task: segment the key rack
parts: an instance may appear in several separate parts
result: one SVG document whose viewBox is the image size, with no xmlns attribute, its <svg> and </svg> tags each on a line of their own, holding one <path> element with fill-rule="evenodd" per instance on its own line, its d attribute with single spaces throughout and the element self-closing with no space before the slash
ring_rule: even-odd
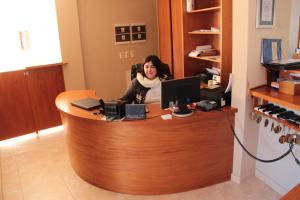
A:
<svg viewBox="0 0 300 200">
<path fill-rule="evenodd" d="M 295 96 L 281 93 L 276 89 L 269 87 L 265 85 L 266 86 L 261 86 L 250 90 L 250 93 L 253 99 L 253 106 L 256 107 L 259 105 L 259 101 L 261 100 L 263 105 L 264 104 L 269 102 L 271 103 L 278 104 L 292 110 L 300 111 L 300 96 Z M 300 132 L 300 127 L 290 123 L 285 120 L 275 118 L 262 112 L 255 110 L 254 109 L 254 113 L 260 115 L 271 118 L 273 120 L 298 132 Z"/>
</svg>

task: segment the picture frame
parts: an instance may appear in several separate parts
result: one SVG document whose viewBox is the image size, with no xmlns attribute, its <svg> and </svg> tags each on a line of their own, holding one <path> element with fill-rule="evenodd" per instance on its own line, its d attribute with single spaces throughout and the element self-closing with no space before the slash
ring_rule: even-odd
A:
<svg viewBox="0 0 300 200">
<path fill-rule="evenodd" d="M 275 0 L 257 0 L 257 9 L 256 24 L 256 28 L 274 28 L 275 24 Z"/>
<path fill-rule="evenodd" d="M 297 53 L 300 53 L 300 19 L 299 17 L 298 30 L 298 42 L 297 49 Z M 298 51 L 298 49 L 299 49 L 299 50 Z"/>
</svg>

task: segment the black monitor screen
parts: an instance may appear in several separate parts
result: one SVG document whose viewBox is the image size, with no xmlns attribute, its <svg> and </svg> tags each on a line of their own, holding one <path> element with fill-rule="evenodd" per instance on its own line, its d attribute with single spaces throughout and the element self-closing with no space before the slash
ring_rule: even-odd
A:
<svg viewBox="0 0 300 200">
<path fill-rule="evenodd" d="M 169 108 L 171 101 L 173 104 L 177 103 L 177 106 L 181 109 L 186 109 L 187 104 L 200 101 L 200 77 L 198 76 L 194 76 L 192 77 L 188 77 L 180 79 L 171 80 L 163 81 L 161 84 L 161 107 L 162 109 Z"/>
</svg>

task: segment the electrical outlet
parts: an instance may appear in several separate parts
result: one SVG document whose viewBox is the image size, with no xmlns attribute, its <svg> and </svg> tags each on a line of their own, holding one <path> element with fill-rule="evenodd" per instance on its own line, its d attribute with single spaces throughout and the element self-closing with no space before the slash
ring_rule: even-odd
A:
<svg viewBox="0 0 300 200">
<path fill-rule="evenodd" d="M 133 58 L 134 58 L 135 54 L 134 56 L 134 50 L 130 50 L 129 53 L 130 53 L 130 57 Z"/>
<path fill-rule="evenodd" d="M 124 58 L 123 53 L 124 52 L 119 52 L 119 58 L 122 59 Z"/>
<path fill-rule="evenodd" d="M 125 51 L 124 54 L 124 58 L 128 58 L 129 56 L 129 51 Z"/>
</svg>

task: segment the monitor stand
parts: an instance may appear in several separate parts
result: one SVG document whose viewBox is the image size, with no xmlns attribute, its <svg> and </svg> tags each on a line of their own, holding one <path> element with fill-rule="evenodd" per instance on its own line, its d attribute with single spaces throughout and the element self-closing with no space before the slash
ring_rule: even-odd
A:
<svg viewBox="0 0 300 200">
<path fill-rule="evenodd" d="M 177 117 L 187 117 L 192 115 L 193 113 L 193 111 L 187 108 L 185 104 L 182 104 L 178 105 L 178 107 L 176 111 L 173 111 L 172 115 L 176 116 Z"/>
</svg>

